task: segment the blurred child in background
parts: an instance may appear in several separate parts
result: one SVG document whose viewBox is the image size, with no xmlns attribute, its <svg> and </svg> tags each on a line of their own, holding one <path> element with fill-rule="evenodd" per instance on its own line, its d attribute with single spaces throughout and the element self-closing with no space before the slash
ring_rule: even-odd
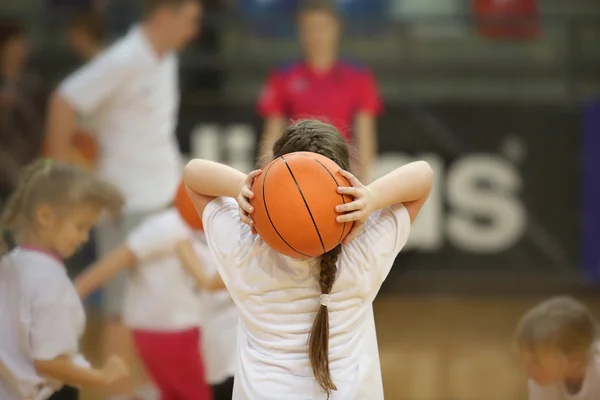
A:
<svg viewBox="0 0 600 400">
<path fill-rule="evenodd" d="M 201 309 L 195 289 L 196 283 L 207 284 L 204 271 L 184 269 L 187 265 L 194 267 L 197 263 L 182 264 L 177 256 L 177 249 L 180 244 L 193 239 L 201 228 L 201 223 L 197 214 L 184 214 L 176 207 L 171 207 L 146 219 L 129 234 L 125 242 L 116 248 L 87 270 L 75 281 L 79 295 L 85 297 L 107 282 L 117 273 L 131 267 L 132 273 L 126 288 L 123 314 L 126 327 L 132 331 L 134 342 L 145 367 L 160 391 L 162 400 L 208 400 L 212 398 L 210 389 L 205 380 L 205 370 L 200 348 L 200 337 Z M 187 200 L 187 195 L 182 185 L 177 194 L 175 204 Z"/>
<path fill-rule="evenodd" d="M 585 400 L 600 399 L 600 355 L 598 347 L 598 322 L 589 310 L 581 303 L 569 297 L 557 297 L 543 302 L 530 310 L 521 318 L 517 328 L 516 339 L 523 357 L 529 380 L 529 400 Z"/>
<path fill-rule="evenodd" d="M 212 387 L 214 400 L 231 400 L 233 393 L 233 387 L 237 356 L 237 327 L 239 315 L 237 308 L 219 276 L 216 267 L 215 261 L 208 246 L 205 235 L 197 234 L 194 239 L 180 244 L 178 248 L 178 252 L 182 263 L 187 264 L 187 270 L 204 271 L 204 277 L 199 285 L 202 290 L 200 294 L 200 300 L 202 311 L 202 348 L 206 369 L 206 380 Z M 194 214 L 201 224 L 201 219 L 191 205 Z"/>
<path fill-rule="evenodd" d="M 123 203 L 123 198 L 115 187 L 77 168 L 53 163 L 49 160 L 39 160 L 29 167 L 5 207 L 0 222 L 0 227 L 15 235 L 18 246 L 0 259 L 0 380 L 0 400 L 36 399 L 73 400 L 78 398 L 78 391 L 73 387 L 78 385 L 95 386 L 107 385 L 128 375 L 127 366 L 117 357 L 110 357 L 102 369 L 93 369 L 79 352 L 79 340 L 84 331 L 86 322 L 84 309 L 75 289 L 68 277 L 62 260 L 71 256 L 88 238 L 89 232 L 104 209 L 117 215 Z M 73 386 L 62 388 L 63 384 Z"/>
</svg>

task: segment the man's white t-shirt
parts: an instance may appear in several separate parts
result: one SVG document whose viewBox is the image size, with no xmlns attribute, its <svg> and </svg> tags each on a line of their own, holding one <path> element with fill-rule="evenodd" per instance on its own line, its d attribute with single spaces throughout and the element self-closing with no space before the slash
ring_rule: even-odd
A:
<svg viewBox="0 0 600 400">
<path fill-rule="evenodd" d="M 138 264 L 133 270 L 126 289 L 124 304 L 124 320 L 127 326 L 134 329 L 161 331 L 180 331 L 200 326 L 201 318 L 200 304 L 195 289 L 196 281 L 184 269 L 176 253 L 176 246 L 183 241 L 193 239 L 195 234 L 184 221 L 176 209 L 170 208 L 148 218 L 129 234 L 125 243 L 138 259 Z"/>
<path fill-rule="evenodd" d="M 260 237 L 252 234 L 249 227 L 240 222 L 236 201 L 229 198 L 217 198 L 207 205 L 203 214 L 203 223 L 211 251 L 217 262 L 217 268 L 240 312 L 240 322 L 238 326 L 238 363 L 235 377 L 234 400 L 315 400 L 328 398 L 314 378 L 307 352 L 307 339 L 320 305 L 319 270 L 319 258 L 306 261 L 295 260 L 279 254 L 268 247 Z M 343 249 L 337 263 L 338 271 L 328 307 L 330 324 L 329 355 L 331 373 L 338 390 L 332 393 L 331 400 L 383 400 L 383 390 L 372 304 L 397 255 L 407 241 L 410 230 L 410 217 L 405 207 L 400 204 L 372 214 L 360 235 Z"/>
<path fill-rule="evenodd" d="M 529 400 L 596 400 L 600 399 L 600 354 L 596 354 L 589 366 L 580 391 L 573 395 L 568 393 L 563 383 L 553 385 L 544 387 L 537 385 L 534 381 L 530 381 L 528 386 Z"/>
<path fill-rule="evenodd" d="M 89 367 L 89 363 L 79 354 L 79 340 L 84 331 L 86 319 L 82 303 L 61 261 L 54 257 L 41 251 L 18 247 L 3 257 L 0 262 L 0 400 L 38 400 L 47 398 L 63 385 L 38 375 L 33 364 L 33 360 L 51 360 L 62 355 L 71 356 L 78 365 Z"/>
<path fill-rule="evenodd" d="M 214 385 L 224 382 L 227 378 L 234 377 L 237 360 L 237 330 L 239 315 L 237 308 L 226 289 L 212 292 L 206 291 L 200 292 L 200 299 L 203 317 L 202 326 L 202 349 L 206 371 L 206 379 L 209 384 Z M 216 262 L 210 251 L 204 234 L 197 234 L 194 248 L 208 274 L 217 274 Z"/>
<path fill-rule="evenodd" d="M 117 186 L 125 197 L 127 211 L 148 211 L 163 208 L 171 201 L 180 178 L 181 164 L 175 133 L 179 102 L 178 77 L 178 62 L 175 53 L 167 54 L 160 58 L 154 51 L 141 27 L 135 26 L 130 32 L 68 78 L 61 84 L 59 91 L 82 116 L 89 119 L 100 146 L 99 162 L 97 166 L 100 176 Z"/>
</svg>

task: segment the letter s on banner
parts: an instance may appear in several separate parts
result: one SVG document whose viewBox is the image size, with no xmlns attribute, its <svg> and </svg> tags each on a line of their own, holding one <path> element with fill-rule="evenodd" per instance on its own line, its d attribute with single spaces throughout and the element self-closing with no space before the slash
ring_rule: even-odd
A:
<svg viewBox="0 0 600 400">
<path fill-rule="evenodd" d="M 475 253 L 487 253 L 500 252 L 508 249 L 517 243 L 524 233 L 526 225 L 526 213 L 518 193 L 522 185 L 521 177 L 513 165 L 504 159 L 495 156 L 483 154 L 478 154 L 465 157 L 452 164 L 448 174 L 448 200 L 452 210 L 447 222 L 447 232 L 450 242 L 459 249 Z M 486 182 L 487 186 L 481 184 Z"/>
</svg>

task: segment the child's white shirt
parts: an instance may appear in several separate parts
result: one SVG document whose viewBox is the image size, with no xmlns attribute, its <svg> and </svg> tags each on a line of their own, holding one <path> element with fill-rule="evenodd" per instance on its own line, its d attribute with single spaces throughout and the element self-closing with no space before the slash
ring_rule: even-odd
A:
<svg viewBox="0 0 600 400">
<path fill-rule="evenodd" d="M 572 395 L 568 393 L 563 383 L 543 387 L 530 380 L 528 386 L 529 400 L 596 400 L 600 399 L 600 354 L 597 352 L 589 366 L 584 380 L 581 389 L 578 393 Z"/>
<path fill-rule="evenodd" d="M 214 292 L 202 291 L 200 297 L 203 317 L 202 328 L 202 347 L 206 370 L 206 378 L 208 383 L 213 385 L 221 383 L 227 379 L 234 376 L 237 360 L 237 328 L 239 316 L 236 306 L 227 290 L 219 290 Z M 201 234 L 196 236 L 195 245 L 196 254 L 202 262 L 208 275 L 217 274 L 216 262 L 209 249 L 205 235 Z"/>
<path fill-rule="evenodd" d="M 196 280 L 186 272 L 177 255 L 175 247 L 182 242 L 194 238 L 194 231 L 189 228 L 176 209 L 169 208 L 146 219 L 127 236 L 126 245 L 134 254 L 138 260 L 138 264 L 132 271 L 126 290 L 123 314 L 126 325 L 134 329 L 158 331 L 179 331 L 201 326 L 201 309 L 195 289 Z"/>
<path fill-rule="evenodd" d="M 269 248 L 259 236 L 252 235 L 250 228 L 239 221 L 237 202 L 228 198 L 217 198 L 207 205 L 203 214 L 203 222 L 210 249 L 217 262 L 217 268 L 240 312 L 240 322 L 238 326 L 238 356 L 233 400 L 315 400 L 328 398 L 314 379 L 307 352 L 307 339 L 320 305 L 319 272 L 319 260 L 298 261 L 281 255 Z M 411 223 L 406 207 L 400 204 L 372 214 L 360 235 L 343 249 L 337 263 L 338 271 L 329 302 L 329 319 L 330 323 L 329 356 L 331 373 L 338 390 L 332 393 L 331 400 L 383 400 L 383 390 L 372 304 L 396 257 L 408 239 Z"/>
<path fill-rule="evenodd" d="M 79 340 L 84 331 L 86 320 L 83 306 L 61 260 L 39 250 L 18 247 L 0 259 L 0 400 L 38 400 L 46 398 L 63 385 L 59 382 L 54 382 L 38 375 L 34 366 L 34 360 L 51 360 L 62 355 L 71 356 L 78 365 L 89 367 L 89 363 L 79 354 Z"/>
</svg>

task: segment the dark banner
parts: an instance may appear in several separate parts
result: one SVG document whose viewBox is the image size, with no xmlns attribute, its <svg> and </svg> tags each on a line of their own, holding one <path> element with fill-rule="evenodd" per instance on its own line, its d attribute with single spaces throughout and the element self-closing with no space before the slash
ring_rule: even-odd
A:
<svg viewBox="0 0 600 400">
<path fill-rule="evenodd" d="M 583 132 L 583 162 L 584 166 L 582 188 L 582 215 L 584 216 L 582 244 L 582 263 L 587 277 L 594 282 L 600 282 L 600 100 L 596 100 L 589 103 L 585 110 L 585 124 Z"/>
<path fill-rule="evenodd" d="M 559 105 L 529 105 L 473 103 L 388 107 L 378 124 L 380 154 L 376 168 L 377 176 L 415 158 L 428 160 L 436 171 L 435 186 L 425 207 L 414 226 L 408 247 L 413 254 L 407 267 L 426 269 L 480 270 L 547 272 L 565 272 L 578 269 L 579 259 L 580 111 Z M 261 125 L 251 105 L 227 107 L 183 107 L 179 132 L 183 150 L 193 156 L 225 162 L 248 172 L 253 166 Z"/>
</svg>

